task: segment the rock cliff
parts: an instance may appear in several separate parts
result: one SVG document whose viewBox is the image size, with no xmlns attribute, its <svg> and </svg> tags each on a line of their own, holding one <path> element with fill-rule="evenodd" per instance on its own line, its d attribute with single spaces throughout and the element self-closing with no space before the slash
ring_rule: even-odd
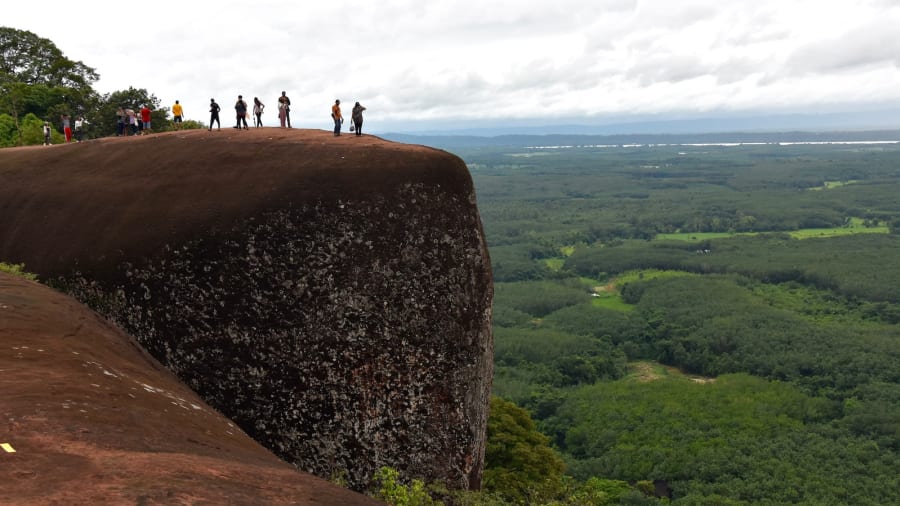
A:
<svg viewBox="0 0 900 506">
<path fill-rule="evenodd" d="M 372 137 L 334 137 L 327 132 L 263 129 L 183 132 L 135 138 L 106 139 L 73 145 L 0 150 L 0 260 L 25 263 L 28 270 L 86 303 L 120 325 L 178 377 L 260 443 L 300 468 L 325 477 L 343 474 L 353 487 L 362 488 L 379 466 L 390 465 L 410 476 L 442 481 L 454 489 L 480 486 L 492 365 L 490 267 L 470 177 L 463 162 L 451 154 L 422 147 L 394 144 Z"/>
<path fill-rule="evenodd" d="M 3 484 L 1 504 L 257 504 L 376 505 L 381 503 L 300 471 L 277 458 L 204 402 L 118 328 L 73 299 L 37 283 L 0 273 L 0 420 L 0 480 Z"/>
</svg>

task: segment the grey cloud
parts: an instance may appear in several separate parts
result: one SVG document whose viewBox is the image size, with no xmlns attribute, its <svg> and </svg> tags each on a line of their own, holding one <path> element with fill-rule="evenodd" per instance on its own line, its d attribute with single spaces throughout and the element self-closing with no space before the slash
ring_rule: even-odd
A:
<svg viewBox="0 0 900 506">
<path fill-rule="evenodd" d="M 711 68 L 699 61 L 696 56 L 667 54 L 659 54 L 640 60 L 625 71 L 626 78 L 637 81 L 640 85 L 644 87 L 663 82 L 676 83 L 712 74 Z"/>
<path fill-rule="evenodd" d="M 798 48 L 785 62 L 785 73 L 792 75 L 812 74 L 851 71 L 870 65 L 879 64 L 900 65 L 900 37 L 896 35 L 897 29 L 896 22 L 889 19 L 881 19 L 853 29 L 839 37 L 817 41 Z"/>
</svg>

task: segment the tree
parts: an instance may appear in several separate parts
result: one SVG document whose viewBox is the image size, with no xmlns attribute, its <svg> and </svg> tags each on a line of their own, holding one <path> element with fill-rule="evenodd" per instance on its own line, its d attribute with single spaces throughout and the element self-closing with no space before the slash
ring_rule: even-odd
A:
<svg viewBox="0 0 900 506">
<path fill-rule="evenodd" d="M 527 411 L 510 402 L 494 397 L 491 401 L 491 410 L 488 422 L 488 435 L 485 456 L 484 487 L 487 492 L 493 492 L 514 503 L 535 504 L 545 503 L 565 492 L 565 484 L 563 477 L 565 465 L 562 459 L 549 445 L 549 439 L 536 430 L 535 426 Z"/>
<path fill-rule="evenodd" d="M 69 60 L 50 40 L 42 38 L 31 32 L 0 26 L 0 113 L 5 112 L 12 117 L 18 136 L 17 144 L 24 143 L 19 122 L 22 117 L 29 113 L 57 124 L 56 119 L 63 113 L 74 116 L 88 115 L 96 105 L 96 93 L 91 86 L 99 77 L 95 70 L 79 62 Z"/>
<path fill-rule="evenodd" d="M 152 122 L 155 131 L 166 130 L 170 122 L 167 118 L 168 108 L 160 108 L 160 100 L 145 89 L 129 87 L 125 90 L 114 91 L 101 97 L 94 126 L 96 131 L 103 135 L 110 135 L 115 132 L 117 119 L 116 112 L 119 107 L 130 108 L 138 112 L 142 105 L 150 105 Z"/>
<path fill-rule="evenodd" d="M 375 474 L 373 480 L 377 488 L 373 495 L 377 498 L 393 506 L 435 506 L 444 504 L 439 501 L 432 499 L 427 490 L 423 480 L 415 479 L 408 485 L 401 482 L 400 473 L 393 468 L 385 466 L 380 468 Z"/>
<path fill-rule="evenodd" d="M 11 82 L 18 82 L 30 85 L 42 84 L 51 87 L 75 88 L 90 87 L 99 77 L 95 70 L 79 61 L 75 62 L 65 57 L 52 41 L 38 36 L 32 32 L 5 27 L 0 27 L 0 75 L 4 76 Z"/>
</svg>

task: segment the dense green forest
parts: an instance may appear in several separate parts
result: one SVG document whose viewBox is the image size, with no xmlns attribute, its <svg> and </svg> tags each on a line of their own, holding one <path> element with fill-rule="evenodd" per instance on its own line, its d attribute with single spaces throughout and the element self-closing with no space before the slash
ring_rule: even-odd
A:
<svg viewBox="0 0 900 506">
<path fill-rule="evenodd" d="M 494 267 L 495 395 L 525 410 L 548 444 L 566 463 L 562 484 L 549 492 L 545 481 L 537 480 L 524 496 L 487 483 L 487 503 L 576 504 L 900 504 L 900 199 L 900 144 L 778 145 L 520 147 L 446 146 L 470 164 Z M 588 483 L 605 483 L 606 493 L 584 493 Z"/>
</svg>

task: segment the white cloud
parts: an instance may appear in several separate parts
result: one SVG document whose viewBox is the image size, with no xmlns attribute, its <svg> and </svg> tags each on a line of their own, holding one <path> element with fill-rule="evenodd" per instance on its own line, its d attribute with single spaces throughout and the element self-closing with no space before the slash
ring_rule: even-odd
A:
<svg viewBox="0 0 900 506">
<path fill-rule="evenodd" d="M 238 93 L 272 103 L 283 89 L 293 98 L 295 125 L 328 128 L 330 105 L 336 97 L 348 103 L 358 100 L 368 107 L 370 125 L 426 120 L 497 118 L 588 118 L 612 115 L 819 108 L 872 103 L 900 103 L 900 88 L 897 84 L 900 38 L 894 35 L 900 16 L 900 8 L 891 0 L 681 0 L 478 0 L 294 1 L 284 0 L 182 2 L 158 0 L 152 7 L 105 0 L 92 2 L 89 8 L 72 8 L 70 1 L 46 0 L 31 7 L 7 7 L 2 24 L 32 31 L 55 42 L 67 56 L 96 68 L 102 77 L 95 87 L 104 93 L 132 86 L 149 89 L 167 106 L 180 99 L 188 117 L 205 121 L 208 99 L 215 96 L 227 111 Z"/>
</svg>

